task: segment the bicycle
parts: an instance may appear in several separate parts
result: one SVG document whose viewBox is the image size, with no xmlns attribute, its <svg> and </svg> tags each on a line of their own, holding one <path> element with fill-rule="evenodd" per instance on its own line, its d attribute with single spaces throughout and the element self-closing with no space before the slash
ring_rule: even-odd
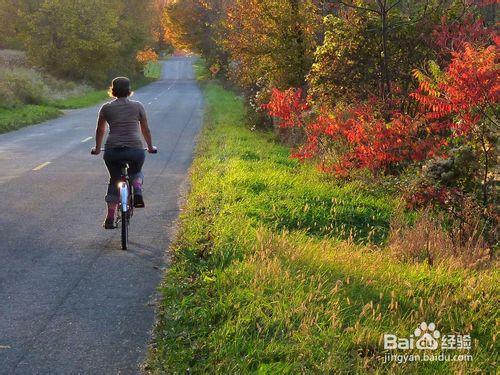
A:
<svg viewBox="0 0 500 375">
<path fill-rule="evenodd" d="M 127 250 L 130 221 L 133 215 L 134 201 L 134 195 L 133 186 L 130 181 L 128 173 L 129 165 L 128 161 L 124 160 L 122 162 L 120 182 L 118 184 L 119 195 L 120 195 L 117 215 L 115 219 L 115 227 L 118 227 L 121 222 L 121 242 L 122 250 Z M 151 153 L 157 154 L 156 147 L 153 152 L 152 152 L 147 149 L 143 149 Z M 101 151 L 105 151 L 105 149 L 101 149 Z"/>
</svg>

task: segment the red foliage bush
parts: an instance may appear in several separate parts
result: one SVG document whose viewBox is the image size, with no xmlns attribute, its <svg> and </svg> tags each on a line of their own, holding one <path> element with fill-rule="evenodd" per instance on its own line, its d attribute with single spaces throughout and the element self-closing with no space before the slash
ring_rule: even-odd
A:
<svg viewBox="0 0 500 375">
<path fill-rule="evenodd" d="M 369 103 L 358 104 L 345 110 L 330 114 L 322 109 L 315 120 L 307 123 L 304 120 L 303 111 L 309 108 L 301 98 L 301 91 L 290 89 L 283 92 L 274 89 L 271 100 L 265 107 L 270 115 L 279 118 L 281 127 L 301 127 L 306 135 L 306 141 L 292 156 L 303 160 L 319 156 L 322 160 L 320 166 L 322 170 L 344 176 L 348 175 L 351 169 L 368 169 L 374 172 L 389 172 L 398 166 L 408 162 L 422 160 L 430 155 L 444 143 L 441 134 L 442 130 L 439 123 L 434 126 L 426 126 L 420 121 L 398 111 L 393 111 L 391 120 L 387 122 L 381 115 L 379 108 L 381 104 L 374 100 Z M 322 157 L 327 154 L 331 156 L 334 148 L 342 149 L 338 152 L 333 152 L 337 156 L 333 159 Z"/>
<path fill-rule="evenodd" d="M 268 114 L 272 117 L 278 118 L 280 121 L 279 126 L 282 128 L 286 128 L 303 127 L 305 124 L 303 117 L 303 113 L 309 109 L 307 102 L 303 98 L 303 93 L 301 89 L 296 89 L 290 88 L 290 89 L 283 91 L 276 89 L 272 90 L 270 101 L 266 104 L 262 105 L 263 109 L 267 110 Z"/>
<path fill-rule="evenodd" d="M 482 19 L 476 19 L 471 15 L 469 15 L 462 20 L 450 23 L 445 17 L 443 17 L 440 24 L 436 26 L 432 34 L 433 39 L 433 43 L 436 47 L 436 50 L 439 55 L 443 57 L 449 56 L 453 52 L 462 51 L 467 43 L 477 45 L 486 45 L 492 38 L 494 34 L 492 30 L 486 27 Z"/>
<path fill-rule="evenodd" d="M 499 72 L 498 57 L 498 48 L 496 44 L 486 47 L 476 47 L 466 42 L 462 51 L 452 53 L 452 60 L 441 79 L 437 82 L 432 82 L 431 78 L 421 77 L 416 70 L 415 75 L 420 78 L 420 84 L 418 89 L 410 95 L 421 104 L 421 108 L 429 122 L 434 123 L 441 120 L 454 131 L 458 136 L 470 133 L 484 118 L 488 117 L 487 110 L 498 103 L 500 96 L 500 85 L 498 81 Z"/>
<path fill-rule="evenodd" d="M 299 127 L 306 133 L 306 142 L 292 155 L 301 160 L 320 156 L 322 170 L 345 176 L 350 170 L 366 168 L 374 172 L 391 172 L 401 165 L 414 161 L 420 161 L 433 156 L 448 142 L 450 136 L 463 136 L 472 131 L 479 122 L 483 120 L 489 107 L 497 104 L 500 94 L 497 47 L 493 45 L 488 47 L 475 47 L 465 42 L 461 51 L 452 52 L 452 61 L 438 82 L 415 71 L 420 81 L 419 88 L 410 95 L 420 103 L 420 115 L 412 117 L 397 110 L 392 110 L 388 121 L 381 114 L 381 104 L 374 100 L 368 103 L 359 103 L 345 110 L 335 112 L 331 114 L 321 109 L 314 121 L 308 122 L 304 120 L 304 112 L 310 109 L 302 94 L 302 90 L 289 89 L 285 91 L 273 90 L 270 102 L 263 106 L 271 116 L 280 119 L 280 127 L 287 128 Z M 333 159 L 323 158 L 328 152 L 329 147 L 340 148 Z"/>
<path fill-rule="evenodd" d="M 323 109 L 316 110 L 316 116 L 304 115 L 311 110 L 301 89 L 273 90 L 269 103 L 263 106 L 270 116 L 278 118 L 280 128 L 300 128 L 305 135 L 305 142 L 292 156 L 300 159 L 319 158 L 322 170 L 345 176 L 355 169 L 367 169 L 376 173 L 391 173 L 412 162 L 425 160 L 436 155 L 444 156 L 443 148 L 451 139 L 481 133 L 481 137 L 487 136 L 488 129 L 484 124 L 489 121 L 496 125 L 494 115 L 500 96 L 498 53 L 498 45 L 480 46 L 493 38 L 490 31 L 484 28 L 482 22 L 469 18 L 461 24 L 449 26 L 444 22 L 435 30 L 436 44 L 450 53 L 451 59 L 448 66 L 444 71 L 435 63 L 431 64 L 432 75 L 428 76 L 416 69 L 413 74 L 419 81 L 419 87 L 409 96 L 419 104 L 417 114 L 412 116 L 401 111 L 397 99 L 383 103 L 375 98 L 366 103 L 355 103 L 346 109 L 330 111 Z M 483 147 L 489 141 L 482 138 Z M 474 45 L 469 42 L 474 41 L 480 45 Z"/>
</svg>

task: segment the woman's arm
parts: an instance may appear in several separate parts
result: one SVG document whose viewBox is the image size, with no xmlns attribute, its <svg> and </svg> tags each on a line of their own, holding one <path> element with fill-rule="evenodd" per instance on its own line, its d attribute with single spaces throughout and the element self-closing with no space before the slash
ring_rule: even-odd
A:
<svg viewBox="0 0 500 375">
<path fill-rule="evenodd" d="M 155 152 L 156 148 L 153 146 L 151 132 L 148 125 L 148 122 L 145 116 L 140 121 L 140 125 L 142 134 L 147 144 L 148 148 L 148 152 Z"/>
<path fill-rule="evenodd" d="M 98 119 L 96 129 L 95 137 L 95 141 L 96 145 L 95 146 L 91 151 L 92 154 L 97 155 L 101 152 L 101 150 L 102 144 L 106 129 L 106 121 L 103 116 L 99 116 Z"/>
</svg>

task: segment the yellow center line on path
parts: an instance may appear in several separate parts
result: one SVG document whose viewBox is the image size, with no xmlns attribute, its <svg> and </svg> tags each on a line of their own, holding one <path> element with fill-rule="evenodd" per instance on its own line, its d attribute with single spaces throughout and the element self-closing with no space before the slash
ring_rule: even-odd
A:
<svg viewBox="0 0 500 375">
<path fill-rule="evenodd" d="M 50 162 L 46 162 L 34 168 L 33 171 L 38 171 L 42 169 L 52 163 Z"/>
<path fill-rule="evenodd" d="M 80 142 L 83 143 L 84 143 L 92 139 L 93 139 L 93 137 L 89 137 L 84 139 Z"/>
</svg>

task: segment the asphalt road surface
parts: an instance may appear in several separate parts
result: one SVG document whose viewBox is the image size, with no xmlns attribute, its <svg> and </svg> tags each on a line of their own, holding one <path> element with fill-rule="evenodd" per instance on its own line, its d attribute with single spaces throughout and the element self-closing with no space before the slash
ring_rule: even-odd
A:
<svg viewBox="0 0 500 375">
<path fill-rule="evenodd" d="M 0 374 L 120 374 L 137 373 L 145 356 L 154 318 L 153 298 L 162 276 L 171 229 L 178 214 L 179 195 L 186 180 L 196 138 L 202 122 L 203 97 L 194 79 L 192 67 L 193 58 L 177 57 L 163 63 L 162 79 L 138 90 L 133 97 L 145 105 L 158 155 L 147 154 L 144 170 L 145 175 L 144 192 L 146 207 L 135 211 L 130 230 L 130 251 L 120 251 L 120 230 L 104 230 L 101 226 L 105 212 L 104 196 L 107 184 L 107 173 L 101 156 L 91 156 L 89 151 L 92 145 L 97 113 L 100 106 L 70 111 L 61 118 L 0 136 Z"/>
</svg>

